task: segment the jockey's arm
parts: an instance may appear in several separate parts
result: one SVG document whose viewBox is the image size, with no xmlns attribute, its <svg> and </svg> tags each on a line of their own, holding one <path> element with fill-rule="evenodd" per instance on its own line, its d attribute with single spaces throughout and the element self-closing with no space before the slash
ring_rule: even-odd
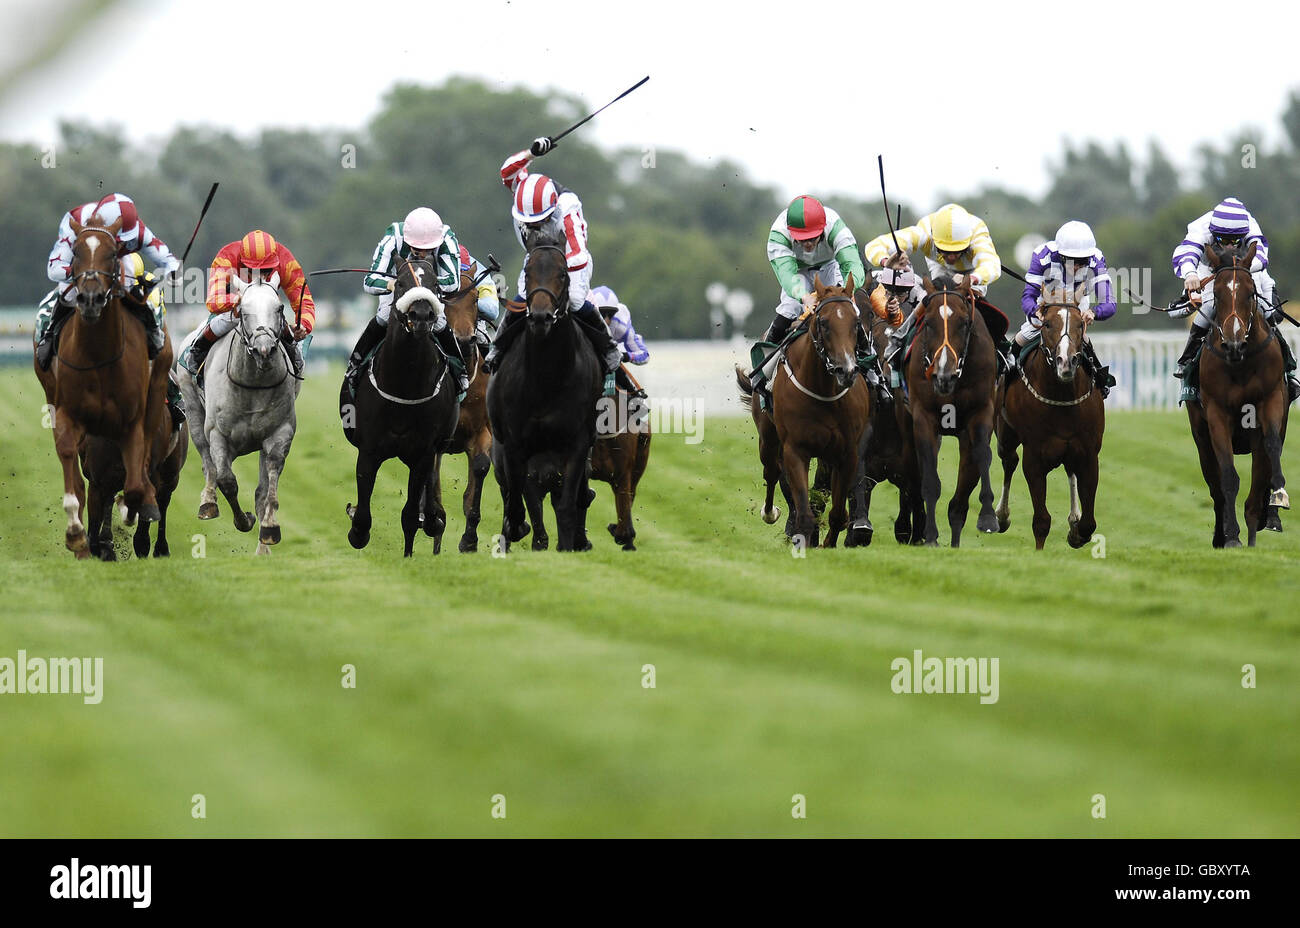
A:
<svg viewBox="0 0 1300 928">
<path fill-rule="evenodd" d="M 314 327 L 315 305 L 306 277 L 300 264 L 282 244 L 281 247 L 286 253 L 283 266 L 284 272 L 281 287 L 288 297 L 297 319 L 299 331 L 295 332 L 295 336 L 300 339 L 311 333 Z"/>
<path fill-rule="evenodd" d="M 229 283 L 234 273 L 232 263 L 222 255 L 217 256 L 210 267 L 208 288 L 206 304 L 210 313 L 215 315 L 235 309 L 238 305 L 240 297 L 238 292 L 230 292 Z"/>
<path fill-rule="evenodd" d="M 378 243 L 375 249 L 370 267 L 370 273 L 363 278 L 362 285 L 365 292 L 374 295 L 381 295 L 389 291 L 392 285 L 392 278 L 384 275 L 391 274 L 396 251 L 396 237 L 394 228 L 390 227 Z"/>
<path fill-rule="evenodd" d="M 72 249 L 74 238 L 71 228 L 71 212 L 64 214 L 59 227 L 58 236 L 50 252 L 47 264 L 47 276 L 50 281 L 61 284 L 68 281 L 71 275 Z"/>
<path fill-rule="evenodd" d="M 981 296 L 1001 275 L 1001 263 L 986 226 L 980 223 L 977 228 L 970 246 L 975 265 L 972 273 L 978 277 L 977 289 L 981 288 Z"/>
<path fill-rule="evenodd" d="M 846 285 L 851 274 L 856 288 L 861 288 L 869 282 L 869 278 L 864 269 L 862 261 L 858 253 L 856 242 L 841 248 L 836 254 L 836 260 Z"/>
<path fill-rule="evenodd" d="M 1117 310 L 1117 304 L 1115 300 L 1113 283 L 1108 271 L 1104 258 L 1100 258 L 1091 285 L 1093 305 L 1092 309 L 1097 321 L 1104 320 L 1114 315 Z"/>
<path fill-rule="evenodd" d="M 143 243 L 139 249 L 142 258 L 151 263 L 155 269 L 153 273 L 157 277 L 163 277 L 176 272 L 180 267 L 180 261 L 170 250 L 167 245 L 150 230 L 148 226 L 143 226 L 139 239 Z"/>
<path fill-rule="evenodd" d="M 526 149 L 509 156 L 500 169 L 500 174 L 503 185 L 513 193 L 517 185 L 525 180 L 528 176 L 527 167 L 532 158 L 530 151 Z"/>
<path fill-rule="evenodd" d="M 909 252 L 923 248 L 930 240 L 928 230 L 921 223 L 897 230 L 894 235 L 886 233 L 873 239 L 864 246 L 864 258 L 874 266 L 884 266 L 885 262 L 900 253 L 905 255 Z M 894 236 L 896 235 L 900 252 L 894 250 Z"/>
<path fill-rule="evenodd" d="M 435 265 L 437 277 L 437 286 L 440 292 L 444 294 L 453 293 L 459 289 L 460 281 L 460 246 L 455 234 L 451 229 L 447 228 L 442 242 L 439 247 L 435 257 Z"/>
<path fill-rule="evenodd" d="M 799 272 L 798 264 L 788 238 L 784 232 L 774 229 L 770 232 L 767 247 L 767 257 L 775 275 L 783 291 L 794 300 L 801 301 L 808 295 L 808 289 Z"/>
</svg>

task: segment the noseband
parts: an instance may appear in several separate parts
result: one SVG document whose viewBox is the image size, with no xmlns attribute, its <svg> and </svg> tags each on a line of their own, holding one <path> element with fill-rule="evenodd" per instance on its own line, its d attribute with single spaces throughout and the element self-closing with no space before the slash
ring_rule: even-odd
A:
<svg viewBox="0 0 1300 928">
<path fill-rule="evenodd" d="M 822 335 L 822 327 L 826 320 L 820 316 L 821 309 L 831 303 L 844 302 L 854 306 L 856 312 L 856 306 L 850 297 L 841 295 L 823 298 L 813 310 L 813 319 L 810 328 L 810 339 L 815 352 L 825 367 L 828 374 L 835 376 L 836 372 L 834 365 L 827 353 Z M 855 317 L 855 325 L 860 324 Z"/>
<path fill-rule="evenodd" d="M 1237 257 L 1233 255 L 1232 264 L 1215 269 L 1213 280 L 1216 284 L 1220 275 L 1244 272 L 1250 289 L 1252 309 L 1247 320 L 1238 311 L 1235 295 L 1230 307 L 1229 320 L 1236 319 L 1245 332 L 1242 338 L 1243 345 L 1247 341 L 1254 327 L 1260 299 L 1254 285 L 1253 276 L 1247 266 L 1237 264 Z M 1211 341 L 1206 341 L 1206 347 L 1215 355 L 1229 364 L 1241 363 L 1251 356 L 1261 351 L 1271 342 L 1274 335 L 1273 329 L 1270 325 L 1267 338 L 1251 347 L 1240 349 L 1240 355 L 1234 350 L 1230 358 L 1228 349 L 1216 348 Z M 1211 318 L 1210 323 L 1217 333 L 1221 344 L 1226 343 L 1224 328 L 1216 318 Z"/>
<path fill-rule="evenodd" d="M 1035 326 L 1039 334 L 1041 350 L 1050 364 L 1055 364 L 1056 359 L 1061 339 L 1065 337 L 1068 330 L 1068 319 L 1066 327 L 1049 347 L 1046 333 L 1047 327 L 1045 322 L 1041 318 Z M 1078 304 L 1058 302 L 1045 302 L 1039 309 L 1044 310 L 1052 308 L 1078 309 Z M 1072 358 L 1080 356 L 1083 350 L 1081 337 L 1078 349 L 1071 356 Z"/>
<path fill-rule="evenodd" d="M 110 298 L 120 294 L 122 290 L 118 273 L 101 269 L 87 269 L 79 273 L 72 278 L 73 285 L 80 288 L 84 279 L 94 277 L 102 277 L 108 280 L 108 294 Z M 117 240 L 115 235 L 107 229 L 92 227 L 84 227 L 77 237 L 77 241 L 90 234 L 100 234 L 108 238 L 111 251 L 114 256 L 114 264 L 116 269 Z"/>
</svg>

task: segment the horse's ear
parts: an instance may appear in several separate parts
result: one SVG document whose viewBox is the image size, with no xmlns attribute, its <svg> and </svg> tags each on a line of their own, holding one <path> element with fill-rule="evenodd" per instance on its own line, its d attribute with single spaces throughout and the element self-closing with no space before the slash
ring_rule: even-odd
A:
<svg viewBox="0 0 1300 928">
<path fill-rule="evenodd" d="M 1257 251 L 1258 244 L 1258 240 L 1252 240 L 1246 251 L 1244 258 L 1244 265 L 1249 268 L 1252 263 Z"/>
<path fill-rule="evenodd" d="M 107 231 L 116 237 L 122 227 L 122 217 L 120 216 L 112 223 L 105 227 Z"/>
<path fill-rule="evenodd" d="M 958 286 L 959 292 L 966 296 L 970 295 L 972 285 L 969 274 L 962 275 L 961 283 Z"/>
<path fill-rule="evenodd" d="M 825 292 L 825 288 L 821 281 L 820 274 L 818 273 L 814 275 L 814 291 L 819 300 L 822 298 Z"/>
<path fill-rule="evenodd" d="M 233 282 L 241 295 L 251 284 L 243 281 L 239 274 L 235 273 L 231 273 L 228 279 Z"/>
<path fill-rule="evenodd" d="M 84 229 L 84 225 L 76 219 L 70 217 L 70 227 L 74 235 L 80 235 Z"/>
<path fill-rule="evenodd" d="M 1221 266 L 1221 256 L 1214 246 L 1213 242 L 1209 242 L 1203 249 L 1204 259 L 1211 269 L 1216 270 Z"/>
<path fill-rule="evenodd" d="M 936 292 L 936 288 L 933 282 L 930 278 L 924 278 L 922 282 L 925 290 L 927 294 L 932 294 Z"/>
<path fill-rule="evenodd" d="M 1076 287 L 1074 293 L 1074 300 L 1076 304 L 1081 304 L 1087 295 L 1088 294 L 1089 284 L 1088 282 L 1083 282 Z"/>
<path fill-rule="evenodd" d="M 845 286 L 848 293 L 852 294 L 855 290 L 855 283 L 852 271 L 850 271 Z"/>
</svg>

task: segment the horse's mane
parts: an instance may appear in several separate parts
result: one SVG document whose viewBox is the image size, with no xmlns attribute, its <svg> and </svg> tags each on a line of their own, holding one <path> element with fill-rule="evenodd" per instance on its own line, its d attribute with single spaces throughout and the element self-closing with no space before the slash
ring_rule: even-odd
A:
<svg viewBox="0 0 1300 928">
<path fill-rule="evenodd" d="M 564 232 L 559 223 L 547 222 L 537 227 L 529 230 L 526 240 L 530 249 L 541 246 L 551 246 L 564 248 L 566 244 Z"/>
<path fill-rule="evenodd" d="M 932 284 L 939 290 L 959 290 L 959 285 L 956 275 L 946 272 L 942 272 L 931 279 Z"/>
</svg>

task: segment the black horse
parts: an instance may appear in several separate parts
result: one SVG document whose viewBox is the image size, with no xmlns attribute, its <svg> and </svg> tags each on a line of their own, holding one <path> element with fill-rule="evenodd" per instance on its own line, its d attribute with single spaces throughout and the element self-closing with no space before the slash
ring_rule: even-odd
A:
<svg viewBox="0 0 1300 928">
<path fill-rule="evenodd" d="M 586 510 L 590 501 L 588 463 L 596 433 L 597 401 L 602 391 L 602 367 L 589 340 L 569 310 L 569 277 L 563 243 L 539 234 L 529 241 L 525 265 L 525 305 L 520 311 L 528 314 L 519 346 L 504 356 L 488 387 L 487 402 L 493 437 L 493 465 L 503 498 L 502 550 L 527 535 L 531 527 L 525 519 L 524 504 L 539 529 L 533 540 L 533 549 L 544 549 L 548 542 L 541 530 L 541 503 L 550 492 L 557 525 L 557 550 L 587 550 Z"/>
<path fill-rule="evenodd" d="M 345 381 L 340 393 L 340 412 L 346 437 L 358 450 L 356 469 L 358 503 L 346 507 L 352 523 L 347 538 L 355 549 L 367 546 L 372 522 L 370 501 L 377 472 L 385 460 L 396 457 L 409 468 L 407 498 L 401 514 L 406 556 L 412 556 L 415 534 L 422 521 L 425 533 L 435 539 L 435 554 L 447 518 L 429 490 L 437 452 L 455 431 L 459 415 L 457 383 L 446 358 L 432 337 L 435 324 L 446 323 L 441 302 L 422 282 L 436 280 L 436 270 L 430 261 L 422 260 L 402 264 L 395 282 L 391 317 L 383 341 L 367 373 L 358 378 L 355 398 Z M 422 511 L 431 500 L 434 512 Z"/>
</svg>

